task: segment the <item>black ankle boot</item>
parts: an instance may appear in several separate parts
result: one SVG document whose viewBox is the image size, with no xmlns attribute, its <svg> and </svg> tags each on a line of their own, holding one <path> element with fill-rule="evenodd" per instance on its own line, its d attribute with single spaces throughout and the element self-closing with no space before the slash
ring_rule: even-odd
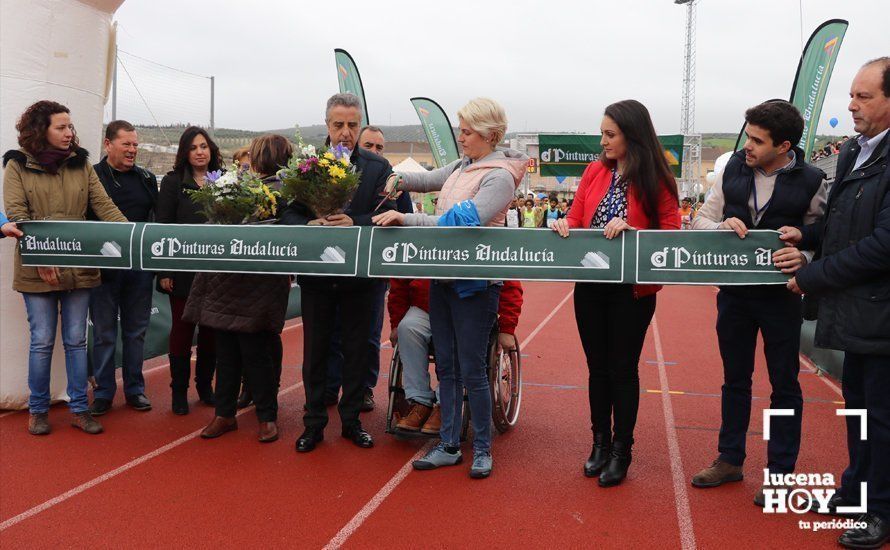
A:
<svg viewBox="0 0 890 550">
<path fill-rule="evenodd" d="M 611 447 L 611 434 L 605 433 L 594 433 L 594 440 L 591 454 L 584 466 L 584 475 L 587 477 L 595 477 L 599 475 L 609 459 Z"/>
<path fill-rule="evenodd" d="M 189 384 L 190 370 L 190 357 L 179 357 L 171 355 L 169 357 L 171 374 L 172 404 L 172 410 L 174 414 L 181 415 L 185 415 L 189 413 L 189 408 L 187 394 Z"/>
<path fill-rule="evenodd" d="M 631 450 L 631 444 L 620 441 L 613 441 L 608 463 L 603 468 L 598 481 L 599 486 L 604 487 L 614 486 L 620 484 L 626 476 L 632 459 Z"/>
</svg>

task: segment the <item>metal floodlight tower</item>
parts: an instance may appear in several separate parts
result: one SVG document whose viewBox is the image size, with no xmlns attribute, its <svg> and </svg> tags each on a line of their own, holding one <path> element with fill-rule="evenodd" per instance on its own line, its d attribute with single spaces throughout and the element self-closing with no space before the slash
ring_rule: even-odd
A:
<svg viewBox="0 0 890 550">
<path fill-rule="evenodd" d="M 696 52 L 695 39 L 696 17 L 696 6 L 699 0 L 674 0 L 675 5 L 686 5 L 686 37 L 684 63 L 684 71 L 681 114 L 681 130 L 684 136 L 684 146 L 680 185 L 681 198 L 692 194 L 699 188 L 701 164 L 701 135 L 695 132 L 695 90 Z"/>
</svg>

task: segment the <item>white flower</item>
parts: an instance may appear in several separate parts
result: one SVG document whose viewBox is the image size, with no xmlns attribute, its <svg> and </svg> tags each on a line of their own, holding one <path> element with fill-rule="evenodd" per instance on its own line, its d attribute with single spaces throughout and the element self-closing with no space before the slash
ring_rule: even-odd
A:
<svg viewBox="0 0 890 550">
<path fill-rule="evenodd" d="M 224 174 L 216 181 L 214 185 L 218 188 L 225 189 L 234 185 L 237 183 L 238 179 L 237 172 L 229 171 Z"/>
<path fill-rule="evenodd" d="M 312 145 L 307 145 L 309 146 L 302 147 L 301 152 L 304 157 L 309 157 L 316 156 L 316 150 L 314 146 Z"/>
</svg>

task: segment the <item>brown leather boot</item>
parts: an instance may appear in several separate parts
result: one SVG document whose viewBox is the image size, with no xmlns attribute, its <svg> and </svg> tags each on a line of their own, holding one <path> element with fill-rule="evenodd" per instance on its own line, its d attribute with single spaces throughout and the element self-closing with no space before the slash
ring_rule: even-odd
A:
<svg viewBox="0 0 890 550">
<path fill-rule="evenodd" d="M 36 413 L 29 415 L 29 424 L 28 431 L 33 435 L 47 435 L 52 431 L 48 419 L 48 413 Z"/>
<path fill-rule="evenodd" d="M 431 414 L 433 408 L 414 402 L 411 407 L 408 414 L 403 418 L 400 419 L 396 425 L 396 429 L 412 432 L 419 432 Z"/>
<path fill-rule="evenodd" d="M 215 416 L 208 426 L 201 432 L 200 437 L 207 439 L 217 438 L 231 431 L 238 430 L 237 421 L 234 417 L 230 418 Z"/>
<path fill-rule="evenodd" d="M 431 413 L 421 429 L 421 433 L 432 435 L 437 435 L 440 433 L 441 423 L 441 411 L 439 406 L 435 405 Z"/>
<path fill-rule="evenodd" d="M 692 486 L 699 488 L 708 488 L 720 486 L 724 483 L 740 481 L 743 479 L 742 467 L 729 464 L 718 459 L 713 462 L 712 465 L 698 472 L 692 479 Z"/>
<path fill-rule="evenodd" d="M 83 411 L 85 412 L 75 413 L 72 420 L 72 426 L 82 430 L 86 433 L 91 434 L 99 434 L 103 432 L 103 428 L 99 422 L 94 419 L 89 411 Z"/>
<path fill-rule="evenodd" d="M 278 428 L 276 422 L 272 421 L 270 422 L 260 422 L 259 425 L 258 440 L 263 443 L 276 441 L 279 436 Z"/>
</svg>

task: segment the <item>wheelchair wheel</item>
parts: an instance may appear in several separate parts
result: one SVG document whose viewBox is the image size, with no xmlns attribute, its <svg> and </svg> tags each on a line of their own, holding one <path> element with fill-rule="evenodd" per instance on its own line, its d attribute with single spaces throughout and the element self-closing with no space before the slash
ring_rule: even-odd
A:
<svg viewBox="0 0 890 550">
<path fill-rule="evenodd" d="M 522 383 L 521 364 L 519 342 L 514 336 L 516 348 L 508 353 L 498 349 L 496 339 L 491 349 L 489 365 L 489 379 L 492 398 L 492 416 L 494 424 L 498 432 L 503 433 L 507 431 L 517 423 L 521 402 Z"/>
<path fill-rule="evenodd" d="M 404 414 L 406 414 L 407 402 L 401 380 L 402 368 L 399 351 L 398 342 L 393 348 L 393 353 L 390 365 L 388 383 L 388 401 L 386 423 L 386 433 L 395 433 L 395 425 Z"/>
</svg>

